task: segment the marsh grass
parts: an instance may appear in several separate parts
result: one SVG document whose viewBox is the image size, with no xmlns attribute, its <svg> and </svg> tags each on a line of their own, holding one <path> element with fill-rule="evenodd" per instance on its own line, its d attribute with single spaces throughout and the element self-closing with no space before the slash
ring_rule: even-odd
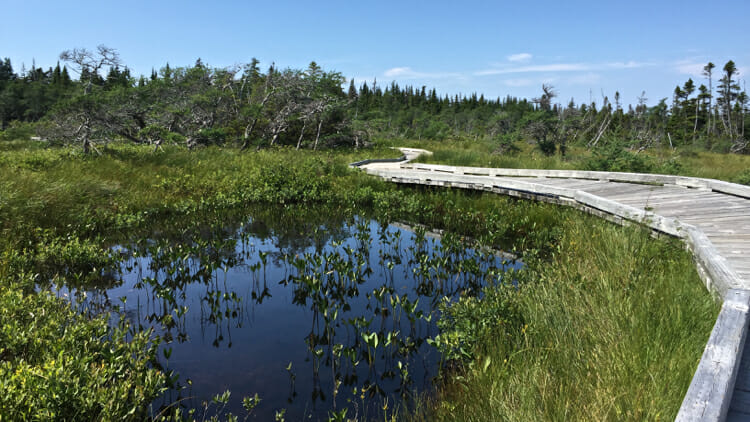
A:
<svg viewBox="0 0 750 422">
<path fill-rule="evenodd" d="M 566 219 L 564 232 L 557 250 L 549 260 L 529 260 L 526 269 L 518 274 L 518 293 L 509 293 L 518 304 L 526 324 L 515 342 L 496 332 L 487 336 L 476 347 L 474 364 L 460 376 L 446 376 L 437 399 L 414 419 L 434 420 L 513 421 L 549 420 L 672 420 L 679 408 L 718 312 L 718 305 L 713 302 L 699 279 L 690 256 L 677 242 L 670 239 L 653 240 L 643 229 L 618 227 L 588 217 Z"/>
<path fill-rule="evenodd" d="M 199 208 L 215 208 L 267 202 L 324 202 L 332 200 L 350 184 L 365 176 L 347 170 L 348 163 L 364 157 L 397 156 L 398 152 L 388 149 L 377 149 L 347 154 L 315 153 L 293 154 L 283 150 L 264 151 L 244 154 L 217 148 L 209 148 L 196 152 L 168 147 L 154 154 L 150 148 L 121 145 L 114 145 L 102 150 L 103 156 L 85 156 L 72 149 L 39 148 L 18 149 L 5 145 L 0 157 L 0 226 L 5 238 L 14 237 L 31 226 L 60 231 L 88 231 L 92 233 L 119 226 L 126 229 L 135 222 L 152 219 L 161 214 L 195 211 Z"/>
</svg>

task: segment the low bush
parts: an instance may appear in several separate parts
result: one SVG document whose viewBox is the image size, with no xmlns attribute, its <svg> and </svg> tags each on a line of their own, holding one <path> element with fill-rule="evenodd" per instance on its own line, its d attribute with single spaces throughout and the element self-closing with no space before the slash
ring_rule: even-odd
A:
<svg viewBox="0 0 750 422">
<path fill-rule="evenodd" d="M 0 287 L 0 420 L 145 420 L 149 415 L 149 404 L 162 392 L 166 382 L 165 375 L 152 367 L 156 349 L 149 332 L 133 332 L 124 320 L 112 328 L 106 314 L 91 319 L 75 312 L 66 301 L 47 291 L 34 292 L 33 277 L 27 274 L 11 278 L 0 273 L 3 283 Z"/>
</svg>

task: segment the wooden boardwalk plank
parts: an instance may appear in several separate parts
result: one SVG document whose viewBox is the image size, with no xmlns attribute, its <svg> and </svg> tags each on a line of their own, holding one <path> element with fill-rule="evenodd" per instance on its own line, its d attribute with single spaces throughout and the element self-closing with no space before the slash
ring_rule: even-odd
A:
<svg viewBox="0 0 750 422">
<path fill-rule="evenodd" d="M 614 198 L 614 197 L 632 194 L 638 194 L 647 195 L 655 189 L 657 188 L 653 186 L 618 183 L 609 183 L 603 186 L 589 189 L 586 189 L 589 193 L 606 198 Z"/>
<path fill-rule="evenodd" d="M 587 190 L 591 188 L 607 184 L 607 182 L 596 181 L 577 179 L 567 179 L 545 178 L 536 178 L 532 179 L 534 183 L 538 183 L 553 186 Z"/>
</svg>

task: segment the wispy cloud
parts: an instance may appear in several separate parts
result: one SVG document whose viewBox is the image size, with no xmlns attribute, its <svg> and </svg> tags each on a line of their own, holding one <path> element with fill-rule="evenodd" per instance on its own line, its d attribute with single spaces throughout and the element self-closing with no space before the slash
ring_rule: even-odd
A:
<svg viewBox="0 0 750 422">
<path fill-rule="evenodd" d="M 543 72 L 590 72 L 606 70 L 629 69 L 639 68 L 654 65 L 653 63 L 643 62 L 628 61 L 626 62 L 590 63 L 556 63 L 535 65 L 517 66 L 502 66 L 490 69 L 482 70 L 473 73 L 477 76 L 484 76 L 508 74 L 536 73 Z"/>
<path fill-rule="evenodd" d="M 384 74 L 387 77 L 399 77 L 413 75 L 416 73 L 409 67 L 395 67 L 385 71 Z"/>
<path fill-rule="evenodd" d="M 453 78 L 458 78 L 462 76 L 459 73 L 443 72 L 422 72 L 416 71 L 409 67 L 395 67 L 385 71 L 383 75 L 387 78 L 410 79 L 430 79 Z"/>
<path fill-rule="evenodd" d="M 674 64 L 674 67 L 677 72 L 681 74 L 684 74 L 696 77 L 700 77 L 702 73 L 704 67 L 707 63 L 700 63 L 692 61 L 685 60 L 679 61 Z"/>
<path fill-rule="evenodd" d="M 657 64 L 650 62 L 644 62 L 628 61 L 626 62 L 612 62 L 604 64 L 605 67 L 612 69 L 630 69 L 646 67 L 653 66 Z"/>
<path fill-rule="evenodd" d="M 519 54 L 515 54 L 508 56 L 507 55 L 507 60 L 511 62 L 526 62 L 532 59 L 532 54 L 528 53 L 517 53 Z"/>
<path fill-rule="evenodd" d="M 524 73 L 551 72 L 581 71 L 585 71 L 590 69 L 589 65 L 578 63 L 554 63 L 556 64 L 536 65 L 507 67 L 483 70 L 474 73 L 478 76 L 499 75 L 503 74 Z"/>
</svg>

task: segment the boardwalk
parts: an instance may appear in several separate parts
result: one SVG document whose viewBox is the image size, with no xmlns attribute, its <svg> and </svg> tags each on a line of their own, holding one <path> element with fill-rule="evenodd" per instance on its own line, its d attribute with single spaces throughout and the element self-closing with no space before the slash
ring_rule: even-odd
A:
<svg viewBox="0 0 750 422">
<path fill-rule="evenodd" d="M 411 159 L 427 151 L 412 149 L 401 149 L 406 158 L 401 162 L 365 162 L 353 164 L 368 173 L 396 183 L 419 184 L 475 189 L 572 206 L 617 221 L 633 221 L 649 226 L 654 230 L 683 239 L 696 258 L 696 265 L 707 286 L 724 303 L 677 419 L 681 421 L 731 421 L 750 420 L 750 345 L 744 349 L 748 323 L 748 310 L 750 306 L 750 187 L 713 180 L 672 176 L 573 171 L 500 169 L 418 164 L 409 164 Z"/>
</svg>

